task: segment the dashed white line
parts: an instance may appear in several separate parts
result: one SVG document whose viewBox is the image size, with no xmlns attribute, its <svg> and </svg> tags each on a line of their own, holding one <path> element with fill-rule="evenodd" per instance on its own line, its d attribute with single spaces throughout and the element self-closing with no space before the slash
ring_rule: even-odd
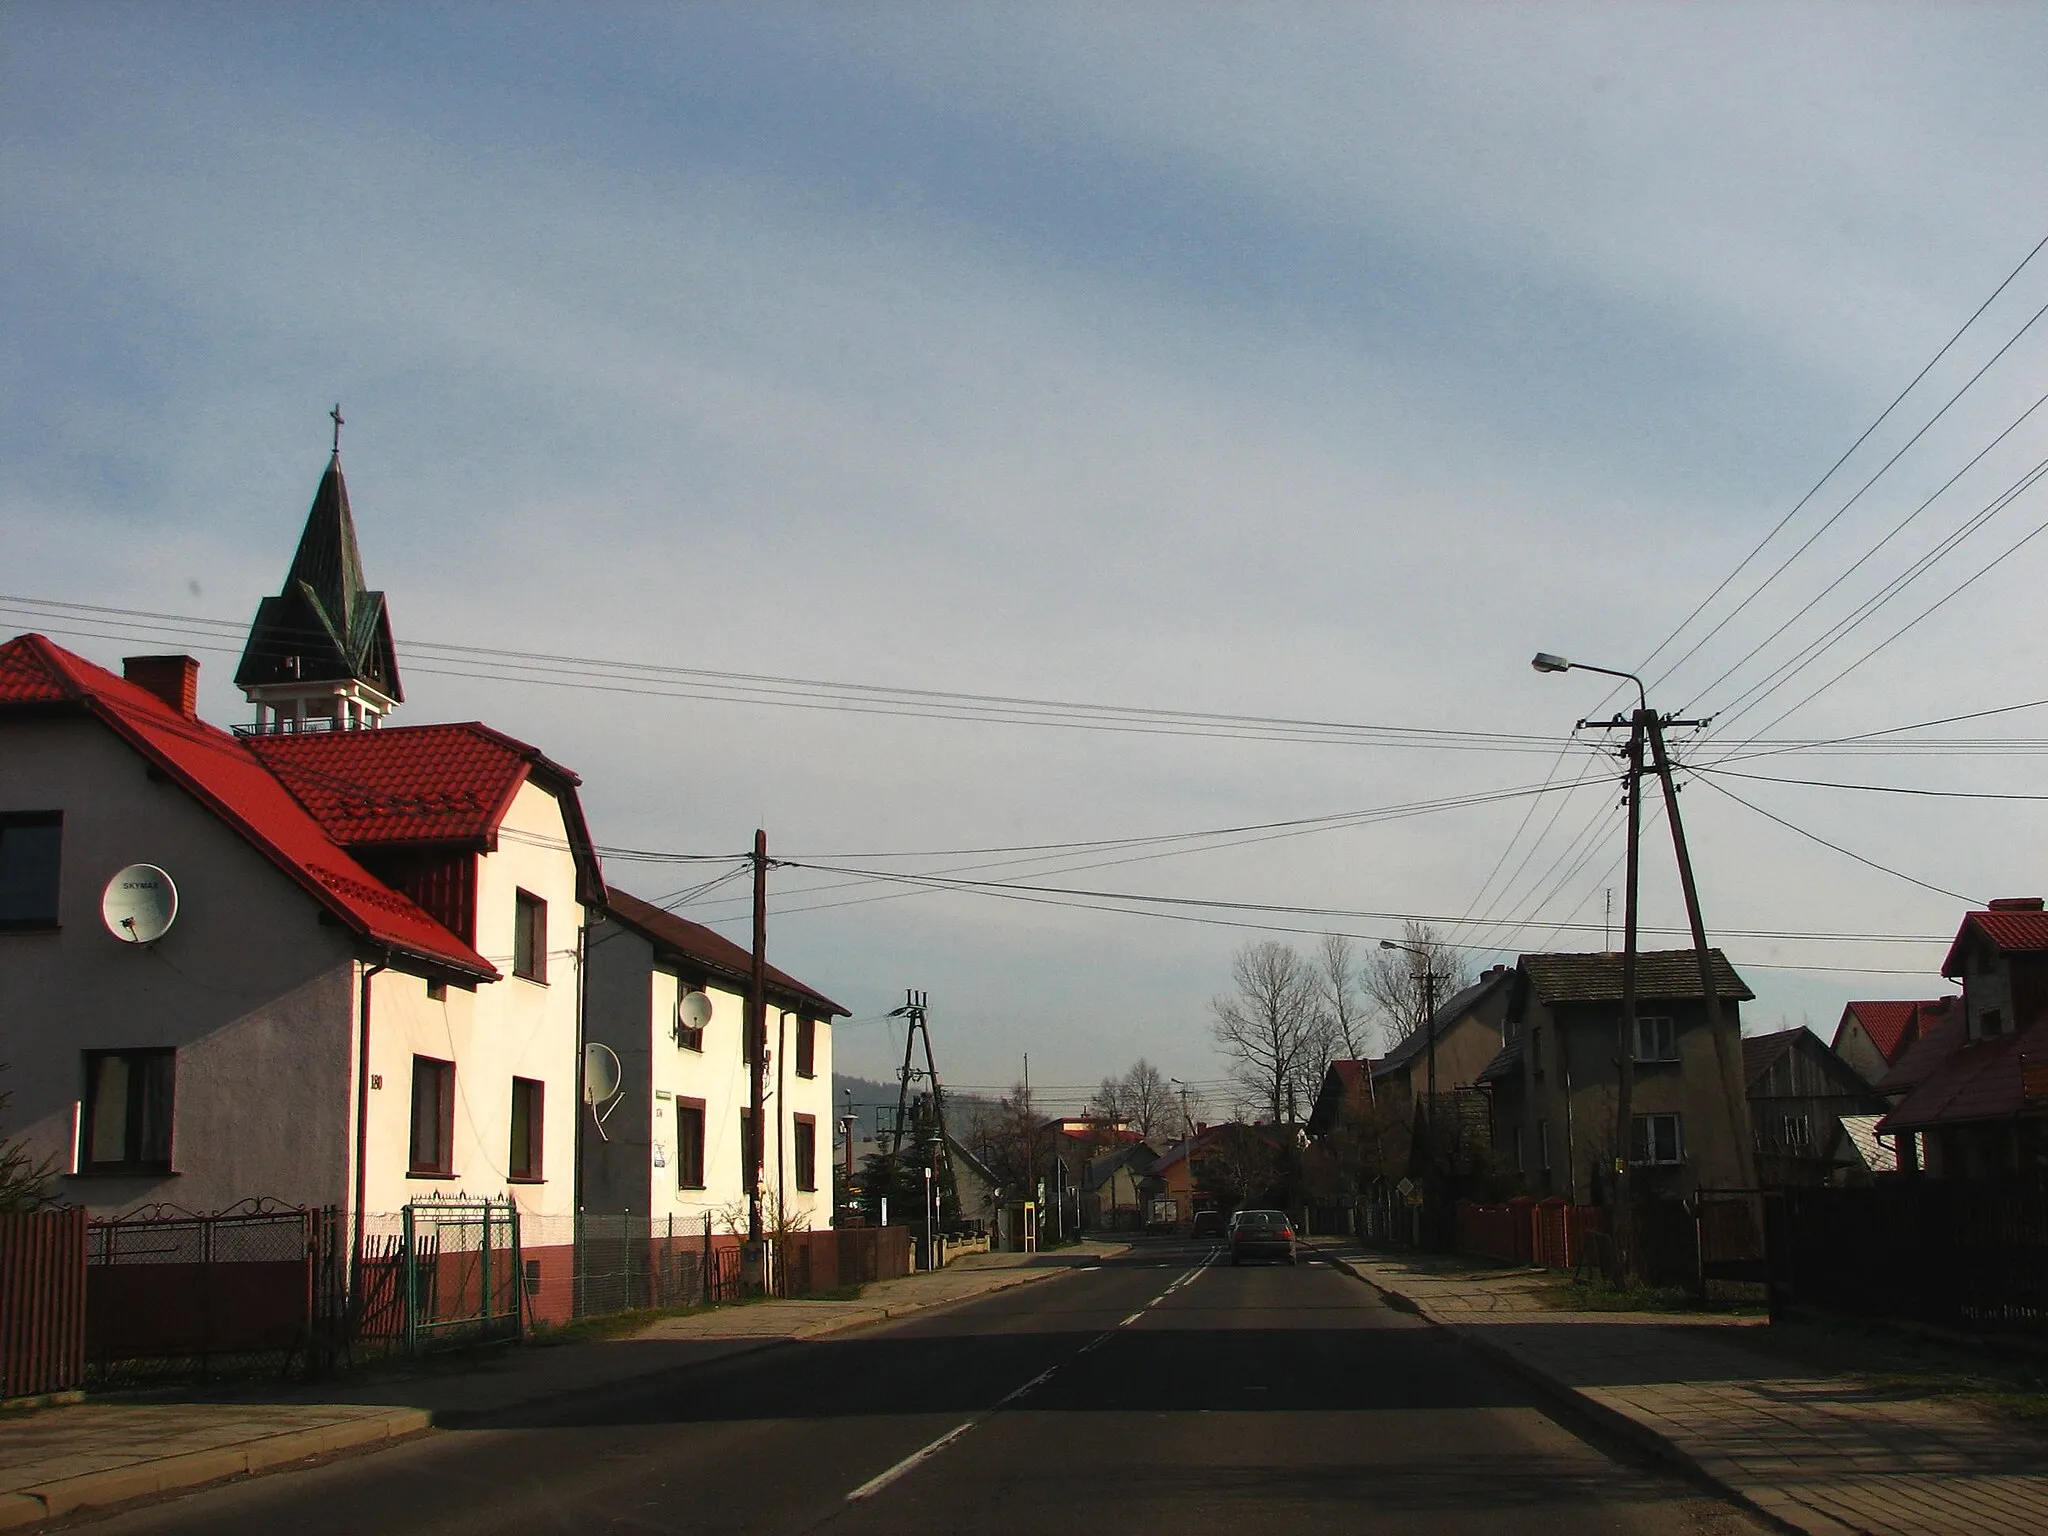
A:
<svg viewBox="0 0 2048 1536">
<path fill-rule="evenodd" d="M 1055 1364 L 1011 1391 L 985 1412 L 956 1426 L 848 1493 L 844 1499 L 849 1503 L 862 1501 L 879 1492 L 969 1432 L 986 1418 L 1024 1396 L 1050 1379 L 1061 1367 L 1062 1362 Z M 1212 1250 L 1208 1256 L 1178 1277 L 1157 1296 L 1076 1351 L 1075 1358 L 1090 1352 L 1125 1327 L 1141 1319 L 1145 1313 L 1194 1279 L 1216 1259 L 1218 1250 Z"/>
</svg>

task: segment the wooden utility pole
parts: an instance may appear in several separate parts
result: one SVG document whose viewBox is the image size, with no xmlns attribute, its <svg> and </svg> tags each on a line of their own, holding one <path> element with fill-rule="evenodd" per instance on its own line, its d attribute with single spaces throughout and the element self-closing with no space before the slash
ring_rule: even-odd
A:
<svg viewBox="0 0 2048 1536">
<path fill-rule="evenodd" d="M 1632 1100 L 1636 1033 L 1640 849 L 1640 804 L 1646 722 L 1652 715 L 1646 707 L 1634 712 L 1627 749 L 1626 802 L 1627 820 L 1622 983 L 1614 1171 L 1615 1196 L 1611 1232 L 1614 1248 L 1615 1284 L 1624 1285 L 1632 1272 L 1634 1227 L 1629 1168 L 1632 1145 Z"/>
<path fill-rule="evenodd" d="M 752 858 L 753 870 L 753 941 L 746 1022 L 747 1041 L 750 1054 L 750 1134 L 747 1158 L 749 1242 L 758 1244 L 763 1238 L 763 1172 L 765 1144 L 765 1064 L 766 1046 L 765 951 L 767 920 L 766 883 L 768 865 L 766 832 L 757 828 Z"/>
<path fill-rule="evenodd" d="M 1677 800 L 1677 791 L 1663 734 L 1663 724 L 1653 715 L 1649 723 L 1649 738 L 1655 769 L 1662 786 L 1693 943 L 1699 964 L 1704 1008 L 1719 1072 L 1731 1133 L 1735 1138 L 1735 1167 L 1743 1188 L 1755 1188 L 1754 1146 L 1749 1124 L 1746 1094 L 1740 1062 L 1739 1032 L 1724 1031 L 1720 999 Z"/>
</svg>

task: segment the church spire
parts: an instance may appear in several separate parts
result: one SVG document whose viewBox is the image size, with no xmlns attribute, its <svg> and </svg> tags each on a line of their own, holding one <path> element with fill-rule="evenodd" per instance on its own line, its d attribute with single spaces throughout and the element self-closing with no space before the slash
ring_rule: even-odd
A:
<svg viewBox="0 0 2048 1536">
<path fill-rule="evenodd" d="M 342 417 L 335 406 L 335 448 L 317 490 L 281 594 L 262 600 L 235 681 L 258 708 L 258 729 L 273 730 L 374 727 L 403 698 L 384 593 L 368 590 L 337 447 Z"/>
</svg>

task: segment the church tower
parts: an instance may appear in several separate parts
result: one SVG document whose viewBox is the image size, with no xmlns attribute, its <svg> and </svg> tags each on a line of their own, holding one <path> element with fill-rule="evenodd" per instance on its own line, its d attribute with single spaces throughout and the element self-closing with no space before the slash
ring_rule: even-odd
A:
<svg viewBox="0 0 2048 1536">
<path fill-rule="evenodd" d="M 281 594 L 262 600 L 234 681 L 256 707 L 258 733 L 374 728 L 403 699 L 385 595 L 365 588 L 362 564 L 338 452 L 341 416 L 336 406 L 334 452 L 322 477 Z"/>
</svg>

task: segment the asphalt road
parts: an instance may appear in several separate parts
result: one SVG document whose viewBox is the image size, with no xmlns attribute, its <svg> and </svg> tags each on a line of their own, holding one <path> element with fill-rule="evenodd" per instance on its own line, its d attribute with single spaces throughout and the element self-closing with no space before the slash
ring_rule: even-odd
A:
<svg viewBox="0 0 2048 1536">
<path fill-rule="evenodd" d="M 1085 1524 L 1131 1536 L 1219 1532 L 1730 1533 L 1763 1530 L 1747 1516 L 1623 1450 L 1588 1440 L 1546 1412 L 1528 1389 L 1427 1325 L 1387 1307 L 1361 1283 L 1322 1264 L 1237 1270 L 1216 1262 L 1210 1245 L 1154 1245 L 1103 1266 L 929 1315 L 476 1418 L 374 1455 L 227 1485 L 93 1523 L 103 1533 L 389 1533 L 622 1532 L 1039 1533 Z"/>
</svg>

